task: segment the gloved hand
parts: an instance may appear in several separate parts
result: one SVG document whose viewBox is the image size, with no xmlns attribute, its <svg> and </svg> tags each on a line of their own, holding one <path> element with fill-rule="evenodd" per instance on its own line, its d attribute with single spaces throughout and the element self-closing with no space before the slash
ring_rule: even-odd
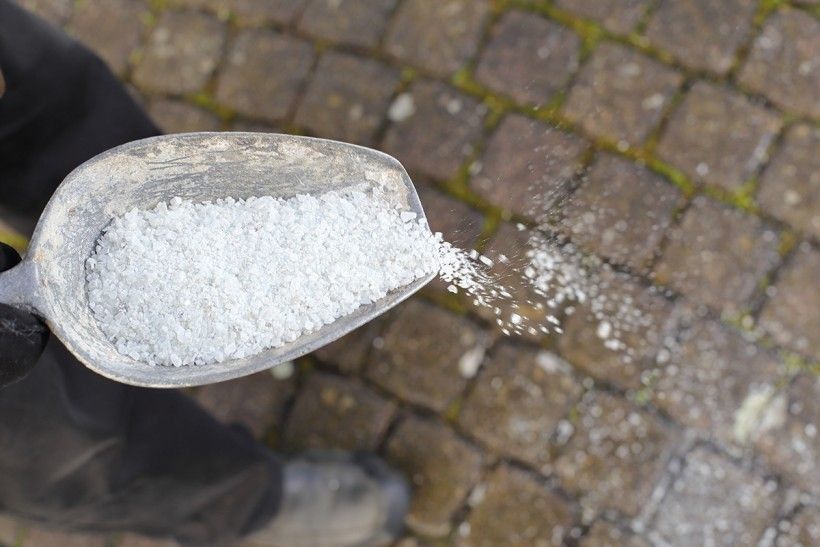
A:
<svg viewBox="0 0 820 547">
<path fill-rule="evenodd" d="M 40 319 L 31 314 L 24 312 L 12 307 L 0 304 L 0 388 L 23 378 L 36 364 L 48 340 L 49 332 L 47 328 Z M 14 249 L 0 242 L 0 271 L 8 270 L 20 262 L 20 257 Z"/>
</svg>

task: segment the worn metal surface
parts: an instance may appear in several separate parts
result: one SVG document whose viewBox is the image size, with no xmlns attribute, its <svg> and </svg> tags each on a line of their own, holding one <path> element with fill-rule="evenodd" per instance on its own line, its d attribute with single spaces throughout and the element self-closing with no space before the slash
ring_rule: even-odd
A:
<svg viewBox="0 0 820 547">
<path fill-rule="evenodd" d="M 99 327 L 88 305 L 85 283 L 85 264 L 103 228 L 115 217 L 133 208 L 147 209 L 176 196 L 195 201 L 268 195 L 285 198 L 298 194 L 316 194 L 353 185 L 365 184 L 382 187 L 388 200 L 423 217 L 424 213 L 410 178 L 397 160 L 381 152 L 336 141 L 267 133 L 190 133 L 150 138 L 129 143 L 100 154 L 77 168 L 64 180 L 43 212 L 24 262 L 0 277 L 0 301 L 38 313 L 67 347 L 89 368 L 116 381 L 148 387 L 180 387 L 214 383 L 247 375 L 293 359 L 321 347 L 390 309 L 428 283 L 433 274 L 392 292 L 385 297 L 287 345 L 246 358 L 201 366 L 164 367 L 144 364 L 118 353 Z"/>
</svg>

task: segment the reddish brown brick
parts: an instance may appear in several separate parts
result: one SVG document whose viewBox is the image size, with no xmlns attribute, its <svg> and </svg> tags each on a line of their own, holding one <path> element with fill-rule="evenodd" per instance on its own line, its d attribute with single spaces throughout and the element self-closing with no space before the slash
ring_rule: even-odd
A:
<svg viewBox="0 0 820 547">
<path fill-rule="evenodd" d="M 323 448 L 350 450 L 375 450 L 394 415 L 395 405 L 357 382 L 325 374 L 313 374 L 301 390 L 291 411 L 284 434 L 284 444 L 291 450 L 298 451 Z"/>
<path fill-rule="evenodd" d="M 503 455 L 520 459 L 540 469 L 548 464 L 549 457 L 548 448 L 553 431 L 580 394 L 580 386 L 571 373 L 571 368 L 553 354 L 520 347 L 505 342 L 496 348 L 480 374 L 476 385 L 465 401 L 459 421 L 463 428 L 491 449 Z"/>
<path fill-rule="evenodd" d="M 542 104 L 548 101 L 567 84 L 571 76 L 578 68 L 580 49 L 580 38 L 570 30 L 534 14 L 510 10 L 501 20 L 497 27 L 493 29 L 490 41 L 482 55 L 475 74 L 477 81 L 495 91 L 505 94 L 522 103 Z"/>
<path fill-rule="evenodd" d="M 540 480 L 524 472 L 502 464 L 489 478 L 487 482 L 476 488 L 481 491 L 480 499 L 471 513 L 466 525 L 459 528 L 456 544 L 462 547 L 494 547 L 498 546 L 521 547 L 563 545 L 563 539 L 567 536 L 573 521 L 573 509 L 571 505 L 545 487 Z"/>
<path fill-rule="evenodd" d="M 564 9 L 586 18 L 595 20 L 614 33 L 625 34 L 633 30 L 643 15 L 650 2 L 649 0 L 557 0 L 556 4 Z"/>
<path fill-rule="evenodd" d="M 781 272 L 775 285 L 767 291 L 769 299 L 764 308 L 761 318 L 761 324 L 766 331 L 770 333 L 776 342 L 815 359 L 820 359 L 820 292 L 817 287 L 818 275 L 820 271 L 820 253 L 804 244 L 800 248 L 791 263 Z"/>
<path fill-rule="evenodd" d="M 142 23 L 149 14 L 148 8 L 143 2 L 136 0 L 85 0 L 76 4 L 69 25 L 71 33 L 97 53 L 110 67 L 115 73 L 122 74 L 127 68 L 130 55 L 139 45 L 143 28 Z"/>
<path fill-rule="evenodd" d="M 179 544 L 175 541 L 171 539 L 160 539 L 137 535 L 130 533 L 126 533 L 123 537 L 120 543 L 117 544 L 117 547 L 177 547 Z"/>
<path fill-rule="evenodd" d="M 740 333 L 730 328 L 688 312 L 681 314 L 676 341 L 659 353 L 657 377 L 653 385 L 653 397 L 656 404 L 681 424 L 694 428 L 703 436 L 717 439 L 726 446 L 747 444 L 749 437 L 744 425 L 738 421 L 738 413 L 742 407 L 754 398 L 770 393 L 785 371 L 775 355 L 744 339 Z"/>
<path fill-rule="evenodd" d="M 101 535 L 76 534 L 38 528 L 34 528 L 29 530 L 25 537 L 25 547 L 105 547 L 107 542 L 105 537 Z"/>
<path fill-rule="evenodd" d="M 446 195 L 429 184 L 417 185 L 417 190 L 429 224 L 432 231 L 437 232 L 442 232 L 445 240 L 461 248 L 470 249 L 475 247 L 483 230 L 484 218 L 479 212 L 460 201 Z"/>
<path fill-rule="evenodd" d="M 468 378 L 460 372 L 462 361 L 473 358 L 477 351 L 479 360 L 487 341 L 483 332 L 470 321 L 438 307 L 417 301 L 411 301 L 401 307 L 384 334 L 382 344 L 371 356 L 367 373 L 368 377 L 405 400 L 429 407 L 439 412 L 444 411 L 452 401 L 460 395 L 466 386 Z"/>
<path fill-rule="evenodd" d="M 20 522 L 16 518 L 4 514 L 0 514 L 0 544 L 16 546 L 18 536 L 20 535 L 22 527 Z"/>
<path fill-rule="evenodd" d="M 789 521 L 781 522 L 778 527 L 780 531 L 775 542 L 776 547 L 789 547 L 810 546 L 820 544 L 820 509 L 815 505 L 801 507 L 798 511 Z"/>
<path fill-rule="evenodd" d="M 412 418 L 402 422 L 391 437 L 387 446 L 388 460 L 406 474 L 414 487 L 414 494 L 406 522 L 412 530 L 427 536 L 444 536 L 449 532 L 451 516 L 461 505 L 468 492 L 478 479 L 482 461 L 481 453 L 461 440 L 449 429 L 438 423 L 416 418 Z"/>
<path fill-rule="evenodd" d="M 597 520 L 579 543 L 579 547 L 650 547 L 649 543 L 642 538 L 613 524 L 602 520 Z"/>
<path fill-rule="evenodd" d="M 574 135 L 519 115 L 515 114 L 506 117 L 491 137 L 483 157 L 471 181 L 471 185 L 480 196 L 509 212 L 536 217 L 547 211 L 567 188 L 569 182 L 580 169 L 579 159 L 588 146 L 584 140 Z"/>
<path fill-rule="evenodd" d="M 173 11 L 166 11 L 161 16 L 151 35 L 141 59 L 135 68 L 132 79 L 138 88 L 150 92 L 163 92 L 173 94 L 193 93 L 202 89 L 219 63 L 226 37 L 226 28 L 224 24 L 211 16 L 192 11 L 179 12 Z"/>
<path fill-rule="evenodd" d="M 165 99 L 151 100 L 147 109 L 150 116 L 163 132 L 172 133 L 203 131 L 220 131 L 222 123 L 216 115 L 195 106 L 180 101 Z"/>
<path fill-rule="evenodd" d="M 483 116 L 486 109 L 475 100 L 441 83 L 424 80 L 413 84 L 409 91 L 398 98 L 407 108 L 397 114 L 395 104 L 390 113 L 393 123 L 386 136 L 383 146 L 386 152 L 396 157 L 411 171 L 440 180 L 448 179 L 454 176 L 466 159 L 473 151 L 473 147 L 481 132 Z"/>
<path fill-rule="evenodd" d="M 751 89 L 767 96 L 780 107 L 802 114 L 820 119 L 820 64 L 817 60 L 817 53 L 820 49 L 820 21 L 808 13 L 798 10 L 782 8 L 768 20 L 762 32 L 755 41 L 747 62 L 742 69 L 739 76 L 740 82 Z"/>
<path fill-rule="evenodd" d="M 247 117 L 275 122 L 283 119 L 288 115 L 313 61 L 313 49 L 309 43 L 268 30 L 247 30 L 240 33 L 232 43 L 226 67 L 221 71 L 216 96 L 220 103 Z"/>
<path fill-rule="evenodd" d="M 328 51 L 322 55 L 314 76 L 296 113 L 295 123 L 319 136 L 368 145 L 372 144 L 375 133 L 385 116 L 391 96 L 399 81 L 398 71 L 376 61 L 352 55 Z"/>
<path fill-rule="evenodd" d="M 682 545 L 755 545 L 774 517 L 780 502 L 775 483 L 753 475 L 724 458 L 699 447 L 688 455 L 682 475 L 676 480 L 659 507 L 653 529 L 649 536 L 654 543 Z"/>
<path fill-rule="evenodd" d="M 574 430 L 564 446 L 559 446 L 560 455 L 555 462 L 554 469 L 564 489 L 581 497 L 582 504 L 594 511 L 616 510 L 625 515 L 636 516 L 649 500 L 653 488 L 662 475 L 674 444 L 675 434 L 654 416 L 633 406 L 624 399 L 603 393 L 593 392 L 584 397 L 578 409 L 580 416 L 572 426 Z"/>
<path fill-rule="evenodd" d="M 815 495 L 820 495 L 820 439 L 818 433 L 818 424 L 820 424 L 820 380 L 812 373 L 803 373 L 798 376 L 789 387 L 786 395 L 782 394 L 773 399 L 757 425 L 758 429 L 753 433 L 754 445 L 770 468 L 788 479 L 790 483 Z"/>
<path fill-rule="evenodd" d="M 694 69 L 707 70 L 723 75 L 732 67 L 737 50 L 744 42 L 751 31 L 752 21 L 757 5 L 756 0 L 723 0 L 719 2 L 708 0 L 676 0 L 660 2 L 657 12 L 653 14 L 647 29 L 647 37 L 655 45 L 670 52 L 684 64 Z"/>
<path fill-rule="evenodd" d="M 678 206 L 682 204 L 682 196 L 678 190 L 659 176 L 645 168 L 628 161 L 609 154 L 603 154 L 597 158 L 585 180 L 564 208 L 566 229 L 572 240 L 595 253 L 616 263 L 627 265 L 637 271 L 644 271 L 653 258 Z"/>
<path fill-rule="evenodd" d="M 710 307 L 719 312 L 737 314 L 747 309 L 760 281 L 779 262 L 777 233 L 757 218 L 718 204 L 705 198 L 700 197 L 695 199 L 690 209 L 686 212 L 678 226 L 671 230 L 667 247 L 655 271 L 655 280 L 683 293 L 693 302 Z"/>
<path fill-rule="evenodd" d="M 267 370 L 253 375 L 226 382 L 204 386 L 197 391 L 196 400 L 218 419 L 226 423 L 238 422 L 249 428 L 259 439 L 274 425 L 278 425 L 281 420 L 284 407 L 296 389 L 294 379 L 278 380 Z"/>
<path fill-rule="evenodd" d="M 366 361 L 374 341 L 385 325 L 384 318 L 376 319 L 335 341 L 317 350 L 314 354 L 320 361 L 336 366 L 343 374 L 355 374 L 360 372 Z"/>
<path fill-rule="evenodd" d="M 489 10 L 489 2 L 485 0 L 407 0 L 401 3 L 392 21 L 385 43 L 387 52 L 399 59 L 421 67 L 438 76 L 446 76 L 461 68 L 476 52 L 484 22 Z"/>
<path fill-rule="evenodd" d="M 776 113 L 751 101 L 738 93 L 716 85 L 698 82 L 691 89 L 680 106 L 672 115 L 669 125 L 658 146 L 659 155 L 681 169 L 693 180 L 723 187 L 728 190 L 737 190 L 755 171 L 766 158 L 766 150 L 781 127 L 781 122 Z"/>
<path fill-rule="evenodd" d="M 260 25 L 271 21 L 284 24 L 291 22 L 301 11 L 305 4 L 306 0 L 173 0 L 189 7 L 206 9 L 224 18 L 230 15 L 235 16 L 240 25 Z"/>
<path fill-rule="evenodd" d="M 682 76 L 673 70 L 627 47 L 611 43 L 604 43 L 597 48 L 581 71 L 570 91 L 564 110 L 567 117 L 580 125 L 588 132 L 595 136 L 632 145 L 640 144 L 659 123 L 663 110 L 682 81 Z"/>
<path fill-rule="evenodd" d="M 395 6 L 397 0 L 309 0 L 297 27 L 307 34 L 336 43 L 369 48 L 376 46 L 385 29 L 388 17 Z"/>
<path fill-rule="evenodd" d="M 575 306 L 575 312 L 565 319 L 562 325 L 563 333 L 557 336 L 557 346 L 562 355 L 573 364 L 592 376 L 625 389 L 637 389 L 642 385 L 643 375 L 655 368 L 655 357 L 661 346 L 664 333 L 671 314 L 671 305 L 654 287 L 644 288 L 626 275 L 603 271 L 598 277 L 597 284 L 600 290 L 607 297 Z M 599 334 L 602 323 L 606 323 L 611 333 L 604 337 Z"/>
<path fill-rule="evenodd" d="M 820 155 L 816 154 L 820 147 L 820 128 L 800 123 L 789 130 L 780 149 L 762 175 L 758 199 L 761 206 L 764 210 L 783 221 L 790 223 L 796 228 L 820 240 Z"/>
<path fill-rule="evenodd" d="M 495 263 L 488 272 L 511 297 L 491 300 L 491 305 L 477 307 L 473 310 L 478 316 L 491 323 L 503 334 L 510 332 L 508 328 L 514 314 L 519 317 L 521 330 L 518 334 L 535 343 L 543 342 L 548 333 L 540 329 L 546 324 L 546 318 L 551 315 L 560 317 L 559 309 L 554 309 L 548 304 L 553 294 L 546 295 L 534 287 L 531 281 L 523 274 L 532 261 L 527 256 L 528 249 L 539 247 L 539 243 L 531 245 L 530 240 L 531 232 L 503 222 L 485 249 L 484 255 Z"/>
</svg>

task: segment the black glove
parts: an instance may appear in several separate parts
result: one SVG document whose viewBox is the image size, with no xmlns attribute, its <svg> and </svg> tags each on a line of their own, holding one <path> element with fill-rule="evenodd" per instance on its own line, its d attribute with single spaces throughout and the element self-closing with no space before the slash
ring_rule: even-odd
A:
<svg viewBox="0 0 820 547">
<path fill-rule="evenodd" d="M 0 304 L 0 388 L 23 378 L 36 364 L 48 340 L 49 332 L 47 328 L 40 319 L 35 316 L 12 307 Z M 0 271 L 8 270 L 20 262 L 20 257 L 15 250 L 0 242 Z"/>
</svg>

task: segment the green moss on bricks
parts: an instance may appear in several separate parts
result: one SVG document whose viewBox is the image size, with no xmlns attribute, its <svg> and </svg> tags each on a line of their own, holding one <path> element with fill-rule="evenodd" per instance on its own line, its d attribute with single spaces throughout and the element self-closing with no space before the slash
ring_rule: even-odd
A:
<svg viewBox="0 0 820 547">
<path fill-rule="evenodd" d="M 458 420 L 463 404 L 463 399 L 457 398 L 450 403 L 443 413 L 443 417 L 445 421 L 451 424 L 456 424 Z"/>
<path fill-rule="evenodd" d="M 793 251 L 799 241 L 798 235 L 790 229 L 786 229 L 781 232 L 778 247 L 778 252 L 781 257 L 784 257 Z"/>
<path fill-rule="evenodd" d="M 581 60 L 585 59 L 605 36 L 611 35 L 597 22 L 582 18 L 556 7 L 552 2 L 544 0 L 540 1 L 530 2 L 519 0 L 512 0 L 510 3 L 521 9 L 526 9 L 540 13 L 548 18 L 572 29 L 582 38 L 581 53 Z"/>
<path fill-rule="evenodd" d="M 149 9 L 156 14 L 174 7 L 174 2 L 167 0 L 148 0 Z"/>
<path fill-rule="evenodd" d="M 233 110 L 218 103 L 212 93 L 205 91 L 201 91 L 199 92 L 185 97 L 185 100 L 199 107 L 214 113 L 222 120 L 228 122 L 232 121 L 236 116 Z"/>
</svg>

